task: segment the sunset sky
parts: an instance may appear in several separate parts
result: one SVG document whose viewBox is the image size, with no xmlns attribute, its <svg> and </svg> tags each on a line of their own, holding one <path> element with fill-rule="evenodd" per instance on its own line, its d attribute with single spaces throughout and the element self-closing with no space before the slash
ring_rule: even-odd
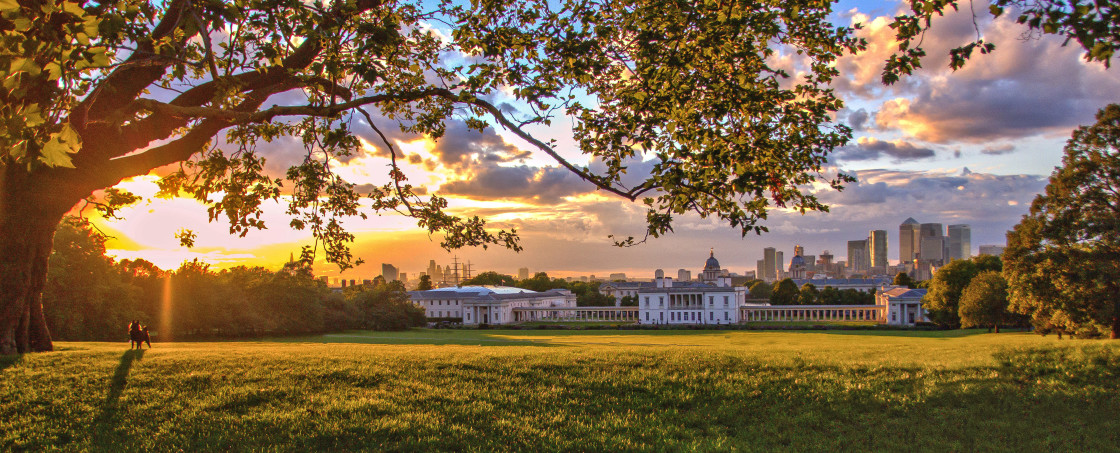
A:
<svg viewBox="0 0 1120 453">
<path fill-rule="evenodd" d="M 674 235 L 626 249 L 612 247 L 608 235 L 641 237 L 645 223 L 643 207 L 601 194 L 579 179 L 504 131 L 473 132 L 458 122 L 448 124 L 447 134 L 438 142 L 397 132 L 393 138 L 409 158 L 404 167 L 411 181 L 450 198 L 455 213 L 484 216 L 496 227 L 518 228 L 525 251 L 467 249 L 445 252 L 408 218 L 387 215 L 347 221 L 346 226 L 359 237 L 351 249 L 367 263 L 342 275 L 347 278 L 372 278 L 380 273 L 380 263 L 391 263 L 414 277 L 433 259 L 449 265 L 453 256 L 472 263 L 476 271 L 492 270 L 515 275 L 519 267 L 564 276 L 625 272 L 632 277 L 651 277 L 655 268 L 700 270 L 711 247 L 725 269 L 738 273 L 753 270 L 765 247 L 774 246 L 792 257 L 794 244 L 804 245 L 807 255 L 831 250 L 838 260 L 846 259 L 846 241 L 866 238 L 870 229 L 887 229 L 891 263 L 898 259 L 898 225 L 909 216 L 923 222 L 971 224 L 973 253 L 983 244 L 1004 244 L 1004 235 L 1019 219 L 1061 158 L 1062 148 L 1073 127 L 1091 123 L 1096 110 L 1120 99 L 1118 70 L 1082 60 L 1080 47 L 1063 47 L 1059 38 L 1023 39 L 1024 27 L 1014 23 L 1011 13 L 983 28 L 985 39 L 998 45 L 994 55 L 976 55 L 962 71 L 948 69 L 948 50 L 976 37 L 968 10 L 935 21 L 923 44 L 928 54 L 920 71 L 889 88 L 878 81 L 883 63 L 896 48 L 888 22 L 899 11 L 897 2 L 841 2 L 837 8 L 836 22 L 861 22 L 865 27 L 858 33 L 871 43 L 867 52 L 839 61 L 841 78 L 833 85 L 848 105 L 837 118 L 856 129 L 856 140 L 832 155 L 832 164 L 860 179 L 842 192 L 822 191 L 817 195 L 832 207 L 831 212 L 805 214 L 773 211 L 765 224 L 771 233 L 741 238 L 738 231 L 711 219 L 678 218 Z M 112 237 L 109 254 L 122 258 L 143 258 L 170 269 L 185 259 L 199 258 L 221 268 L 241 264 L 277 267 L 311 240 L 306 233 L 289 230 L 283 202 L 266 207 L 267 230 L 251 232 L 245 239 L 229 235 L 225 222 L 207 223 L 206 207 L 191 199 L 155 199 L 157 176 L 151 175 L 120 184 L 146 199 L 120 213 L 126 220 L 95 222 Z M 367 154 L 346 161 L 339 172 L 355 184 L 381 184 L 388 173 L 387 153 L 369 145 Z M 279 175 L 301 155 L 303 145 L 291 141 L 262 145 L 270 174 Z M 565 156 L 587 163 L 571 143 L 568 121 L 558 120 L 551 128 L 533 130 L 539 137 L 557 139 Z M 186 227 L 198 234 L 195 248 L 182 248 L 173 233 Z M 796 74 L 798 60 L 786 54 L 775 62 Z M 338 276 L 337 267 L 317 266 L 318 274 Z M 983 22 L 991 22 L 986 4 L 976 4 Z"/>
</svg>

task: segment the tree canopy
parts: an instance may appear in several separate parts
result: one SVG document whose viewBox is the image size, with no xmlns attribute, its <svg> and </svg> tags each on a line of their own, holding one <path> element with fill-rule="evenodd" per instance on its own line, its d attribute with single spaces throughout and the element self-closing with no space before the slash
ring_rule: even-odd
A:
<svg viewBox="0 0 1120 453">
<path fill-rule="evenodd" d="M 961 292 L 959 304 L 959 316 L 962 327 L 983 327 L 994 328 L 998 334 L 1000 325 L 1010 322 L 1011 318 L 1008 312 L 1007 291 L 1007 282 L 998 271 L 988 270 L 976 275 Z"/>
<path fill-rule="evenodd" d="M 1054 171 L 1044 192 L 1035 198 L 1028 213 L 1008 235 L 1008 244 L 1002 257 L 1012 310 L 1032 316 L 1032 322 L 1042 331 L 1053 328 L 1088 335 L 1101 335 L 1108 331 L 1113 340 L 1120 336 L 1120 198 L 1120 105 L 1112 104 L 1099 111 L 1095 125 L 1078 128 L 1067 143 L 1062 165 Z"/>
<path fill-rule="evenodd" d="M 1000 271 L 1000 260 L 985 255 L 965 260 L 954 260 L 948 264 L 938 269 L 928 283 L 928 292 L 923 301 L 923 306 L 928 312 L 930 318 L 933 322 L 943 326 L 960 327 L 959 305 L 962 292 L 977 274 L 984 271 Z"/>
</svg>

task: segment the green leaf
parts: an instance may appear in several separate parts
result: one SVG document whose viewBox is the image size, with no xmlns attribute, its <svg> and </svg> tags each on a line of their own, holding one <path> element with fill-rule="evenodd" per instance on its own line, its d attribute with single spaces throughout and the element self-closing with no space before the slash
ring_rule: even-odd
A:
<svg viewBox="0 0 1120 453">
<path fill-rule="evenodd" d="M 52 134 L 51 139 L 43 145 L 39 160 L 48 166 L 55 167 L 75 168 L 69 155 L 75 153 L 81 149 L 81 141 L 80 137 L 67 122 L 59 132 Z"/>
</svg>

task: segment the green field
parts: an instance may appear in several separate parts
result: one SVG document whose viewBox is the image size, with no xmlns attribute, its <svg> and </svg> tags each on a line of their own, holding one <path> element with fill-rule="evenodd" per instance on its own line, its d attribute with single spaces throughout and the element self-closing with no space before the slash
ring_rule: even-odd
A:
<svg viewBox="0 0 1120 453">
<path fill-rule="evenodd" d="M 417 330 L 406 332 L 354 332 L 262 342 L 156 344 L 154 349 L 129 353 L 124 343 L 59 343 L 59 352 L 0 358 L 0 451 L 56 449 L 77 451 L 354 450 L 553 451 L 680 450 L 910 451 L 1117 451 L 1120 447 L 1120 342 L 1065 340 L 1022 333 L 867 331 L 784 332 L 722 331 L 584 331 Z"/>
</svg>

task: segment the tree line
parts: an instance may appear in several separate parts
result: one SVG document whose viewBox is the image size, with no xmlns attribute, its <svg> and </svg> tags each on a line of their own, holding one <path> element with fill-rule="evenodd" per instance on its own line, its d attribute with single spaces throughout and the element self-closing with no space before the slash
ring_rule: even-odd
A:
<svg viewBox="0 0 1120 453">
<path fill-rule="evenodd" d="M 487 271 L 479 274 L 463 282 L 462 285 L 494 285 L 514 287 L 540 292 L 555 289 L 563 289 L 570 290 L 577 297 L 577 306 L 614 306 L 616 302 L 616 297 L 602 294 L 598 291 L 602 282 L 567 281 L 560 278 L 550 278 L 546 272 L 535 273 L 532 277 L 521 280 L 517 279 L 512 276 L 492 271 Z"/>
<path fill-rule="evenodd" d="M 335 293 L 306 268 L 293 263 L 277 271 L 259 267 L 240 266 L 218 271 L 199 261 L 184 262 L 177 270 L 165 271 L 145 260 L 115 260 L 105 255 L 105 238 L 84 219 L 68 217 L 57 228 L 47 281 L 43 291 L 43 310 L 55 338 L 66 340 L 122 340 L 128 323 L 135 319 L 151 327 L 156 340 L 163 341 L 202 338 L 305 334 L 356 329 L 396 330 L 425 325 L 424 311 L 410 303 L 404 288 L 399 282 L 357 286 Z"/>
</svg>

